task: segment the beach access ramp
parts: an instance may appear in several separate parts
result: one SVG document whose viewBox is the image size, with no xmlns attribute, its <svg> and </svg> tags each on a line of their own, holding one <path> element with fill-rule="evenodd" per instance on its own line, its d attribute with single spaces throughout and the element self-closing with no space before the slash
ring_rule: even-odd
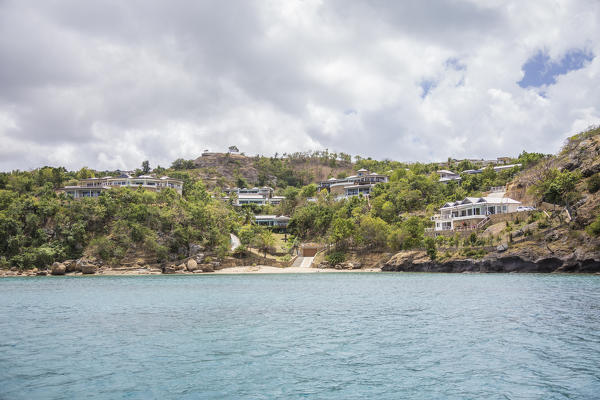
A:
<svg viewBox="0 0 600 400">
<path fill-rule="evenodd" d="M 306 257 L 298 256 L 292 265 L 292 267 L 301 268 L 310 268 L 314 259 L 314 257 Z"/>
</svg>

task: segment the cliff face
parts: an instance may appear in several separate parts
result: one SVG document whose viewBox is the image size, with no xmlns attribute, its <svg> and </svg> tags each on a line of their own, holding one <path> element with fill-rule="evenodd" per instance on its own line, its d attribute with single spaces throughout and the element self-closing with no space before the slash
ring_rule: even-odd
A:
<svg viewBox="0 0 600 400">
<path fill-rule="evenodd" d="M 533 273 L 557 273 L 561 272 L 578 273 L 595 273 L 600 272 L 600 258 L 585 258 L 579 259 L 576 254 L 564 257 L 549 256 L 534 258 L 527 251 L 519 254 L 492 254 L 480 259 L 469 259 L 441 261 L 431 261 L 424 251 L 404 251 L 396 254 L 382 266 L 382 271 L 421 272 L 435 272 L 458 273 L 466 272 L 481 273 L 508 273 L 512 272 Z"/>
<path fill-rule="evenodd" d="M 277 187 L 281 179 L 292 175 L 300 178 L 301 184 L 305 184 L 322 181 L 339 174 L 350 175 L 354 174 L 353 164 L 346 161 L 337 160 L 333 163 L 318 158 L 304 157 L 288 158 L 249 157 L 240 154 L 226 153 L 205 153 L 193 162 L 200 172 L 199 176 L 206 182 L 215 182 L 219 179 L 230 185 L 235 185 L 238 177 L 245 179 L 249 185 L 259 185 L 261 181 L 266 184 Z"/>
</svg>

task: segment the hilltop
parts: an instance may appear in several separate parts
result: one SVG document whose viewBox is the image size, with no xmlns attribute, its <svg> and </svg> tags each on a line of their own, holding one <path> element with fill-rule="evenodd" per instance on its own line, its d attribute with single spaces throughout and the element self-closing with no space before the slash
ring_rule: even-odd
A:
<svg viewBox="0 0 600 400">
<path fill-rule="evenodd" d="M 249 157 L 242 154 L 230 153 L 212 153 L 206 152 L 194 160 L 193 164 L 197 170 L 197 176 L 211 186 L 270 186 L 274 187 L 301 186 L 332 177 L 345 176 L 353 173 L 353 166 L 348 156 L 334 153 L 322 152 L 299 153 L 270 157 L 259 156 Z"/>
</svg>

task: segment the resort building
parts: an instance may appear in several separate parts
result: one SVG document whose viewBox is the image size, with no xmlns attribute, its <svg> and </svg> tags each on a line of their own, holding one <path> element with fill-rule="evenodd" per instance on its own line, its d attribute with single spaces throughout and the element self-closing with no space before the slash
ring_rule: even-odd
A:
<svg viewBox="0 0 600 400">
<path fill-rule="evenodd" d="M 483 168 L 490 165 L 506 165 L 512 161 L 513 159 L 509 157 L 499 157 L 496 159 L 491 160 L 479 159 L 450 159 L 447 161 L 437 163 L 440 168 L 449 168 L 453 165 L 459 164 L 464 161 L 470 162 L 472 164 L 477 167 Z"/>
<path fill-rule="evenodd" d="M 460 182 L 461 178 L 460 175 L 454 172 L 447 170 L 440 170 L 436 173 L 440 176 L 439 181 L 439 182 L 443 183 L 447 183 L 452 181 L 456 181 Z"/>
<path fill-rule="evenodd" d="M 122 174 L 117 177 L 108 176 L 100 178 L 93 178 L 81 179 L 78 183 L 78 185 L 68 186 L 58 189 L 58 192 L 67 194 L 74 198 L 93 197 L 98 197 L 103 191 L 118 187 L 142 188 L 147 190 L 156 191 L 160 191 L 166 188 L 171 188 L 181 195 L 183 186 L 183 181 L 165 176 L 159 178 L 149 175 L 145 175 L 134 177 L 128 174 Z"/>
<path fill-rule="evenodd" d="M 461 201 L 445 203 L 440 209 L 440 213 L 430 218 L 436 223 L 432 230 L 439 231 L 469 229 L 475 228 L 491 215 L 517 212 L 517 207 L 522 203 L 509 198 L 501 197 L 468 197 Z"/>
<path fill-rule="evenodd" d="M 280 215 L 282 216 L 270 215 L 257 215 L 254 217 L 256 225 L 265 226 L 277 229 L 285 229 L 288 225 L 291 217 Z"/>
<path fill-rule="evenodd" d="M 374 186 L 379 183 L 384 183 L 389 181 L 388 176 L 375 173 L 369 173 L 369 171 L 365 169 L 359 169 L 355 175 L 339 179 L 333 178 L 319 183 L 318 190 L 327 190 L 330 194 L 334 195 L 336 200 L 340 200 L 346 198 L 363 195 L 364 196 L 369 196 Z"/>
<path fill-rule="evenodd" d="M 252 188 L 227 188 L 223 191 L 229 195 L 224 199 L 228 200 L 233 193 L 237 197 L 234 205 L 239 206 L 250 204 L 261 205 L 279 205 L 285 198 L 285 196 L 275 196 L 273 188 L 265 186 L 260 188 L 256 187 Z"/>
<path fill-rule="evenodd" d="M 459 174 L 448 170 L 439 170 L 437 172 L 440 177 L 439 182 L 446 183 L 452 181 L 461 181 L 461 178 Z M 522 164 L 510 164 L 508 165 L 498 165 L 492 167 L 495 172 L 499 172 L 511 169 L 515 167 L 521 167 Z M 468 174 L 470 175 L 475 174 L 479 174 L 483 172 L 485 168 L 475 169 L 466 170 L 462 171 L 462 174 Z"/>
</svg>

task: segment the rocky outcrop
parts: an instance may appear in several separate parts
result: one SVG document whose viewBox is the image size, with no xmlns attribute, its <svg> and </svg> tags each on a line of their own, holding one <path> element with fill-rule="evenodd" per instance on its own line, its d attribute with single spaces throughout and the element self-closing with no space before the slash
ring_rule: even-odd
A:
<svg viewBox="0 0 600 400">
<path fill-rule="evenodd" d="M 203 272 L 214 272 L 214 268 L 213 264 L 209 263 L 205 264 L 201 264 L 200 267 Z"/>
<path fill-rule="evenodd" d="M 67 274 L 68 273 L 75 272 L 81 272 L 80 266 L 78 266 L 77 261 L 78 260 L 66 260 L 62 263 L 65 265 Z"/>
<path fill-rule="evenodd" d="M 587 273 L 600 272 L 600 259 L 591 258 L 581 259 L 574 257 L 567 258 L 547 257 L 532 259 L 526 254 L 517 255 L 491 254 L 482 259 L 465 259 L 451 260 L 440 262 L 431 260 L 424 251 L 404 251 L 396 254 L 382 266 L 382 271 L 425 272 L 440 272 L 457 273 L 468 272 L 491 273 L 509 273 L 513 272 L 530 273 L 570 272 Z"/>
<path fill-rule="evenodd" d="M 197 270 L 198 268 L 198 264 L 195 259 L 191 259 L 187 261 L 186 267 L 189 272 L 193 272 Z"/>
<path fill-rule="evenodd" d="M 66 267 L 64 264 L 56 262 L 54 262 L 51 268 L 51 274 L 54 275 L 64 275 L 66 272 Z"/>
</svg>

